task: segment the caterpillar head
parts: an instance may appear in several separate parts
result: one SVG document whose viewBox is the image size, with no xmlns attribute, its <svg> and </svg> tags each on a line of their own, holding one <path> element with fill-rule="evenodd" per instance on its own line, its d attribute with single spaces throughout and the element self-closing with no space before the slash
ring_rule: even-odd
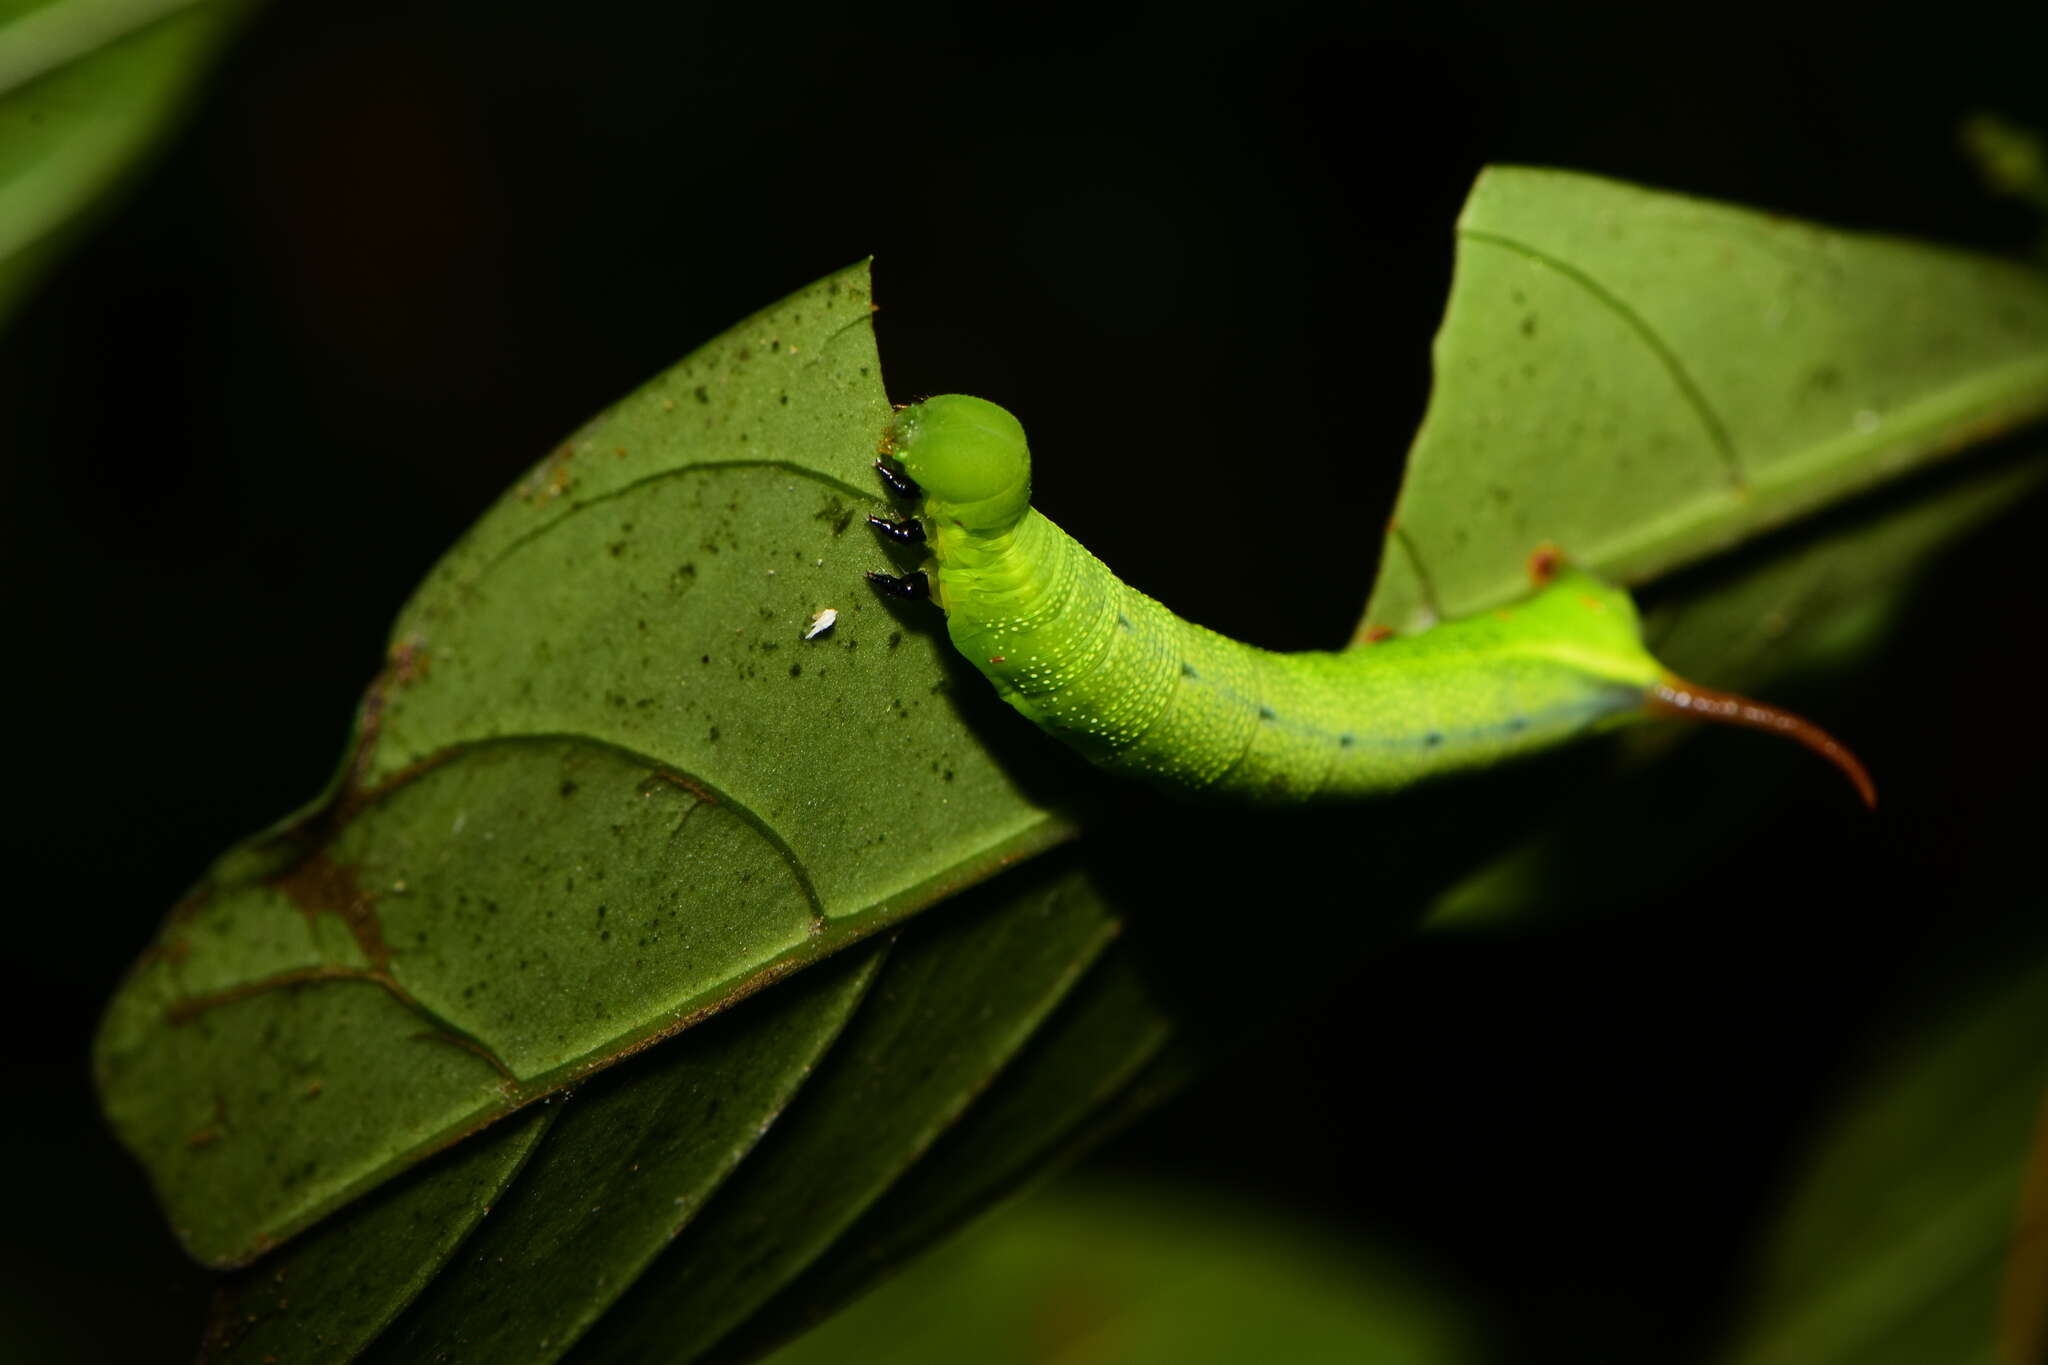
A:
<svg viewBox="0 0 2048 1365">
<path fill-rule="evenodd" d="M 940 395 L 901 410 L 889 428 L 886 448 L 924 491 L 928 510 L 972 530 L 997 531 L 1006 529 L 1022 519 L 1030 503 L 1029 453 L 1021 423 L 995 403 L 965 395 Z"/>
</svg>

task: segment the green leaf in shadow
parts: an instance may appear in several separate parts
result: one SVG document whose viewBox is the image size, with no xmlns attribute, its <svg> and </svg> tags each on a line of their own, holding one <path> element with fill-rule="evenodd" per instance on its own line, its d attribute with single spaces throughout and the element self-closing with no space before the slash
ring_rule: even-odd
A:
<svg viewBox="0 0 2048 1365">
<path fill-rule="evenodd" d="M 1079 981 L 1116 934 L 1116 920 L 1080 873 L 1048 876 L 1035 868 L 990 889 L 987 908 L 963 905 L 921 920 L 902 932 L 918 946 L 892 961 L 879 989 L 791 1115 L 698 1221 L 666 1251 L 591 1330 L 576 1357 L 590 1362 L 692 1359 L 739 1323 L 821 1254 L 971 1107 Z"/>
<path fill-rule="evenodd" d="M 1980 946 L 1969 971 L 1950 970 L 1873 1054 L 1868 1072 L 1814 1148 L 1808 1169 L 1793 1190 L 1753 1288 L 1744 1325 L 1724 1358 L 1732 1365 L 1909 1365 L 1936 1360 L 1960 1365 L 2035 1365 L 2048 1344 L 2048 1057 L 2041 1024 L 2048 1018 L 2048 944 L 2034 924 L 2030 941 Z"/>
<path fill-rule="evenodd" d="M 474 1232 L 484 1210 L 495 1214 L 452 1265 L 436 1228 L 400 1210 L 409 1202 L 454 1203 L 470 1178 L 449 1159 L 498 1142 L 498 1127 L 371 1195 L 361 1205 L 286 1248 L 275 1263 L 294 1297 L 331 1322 L 279 1324 L 290 1331 L 214 1331 L 203 1359 L 209 1362 L 260 1361 L 274 1350 L 286 1359 L 317 1350 L 321 1360 L 355 1360 L 431 1282 L 427 1304 L 405 1318 L 411 1338 L 422 1316 L 449 1329 L 448 1344 L 476 1345 L 511 1320 L 544 1320 L 520 1341 L 529 1348 L 557 1322 L 595 1314 L 639 1271 L 646 1251 L 675 1235 L 777 1119 L 842 1031 L 875 979 L 885 943 L 841 955 L 768 999 L 728 1012 L 645 1059 L 612 1071 L 572 1097 L 527 1111 L 566 1123 L 561 1141 L 539 1144 L 540 1155 L 514 1189 L 510 1167 L 461 1232 Z M 261 1305 L 272 1284 L 272 1260 L 232 1279 L 213 1316 L 231 1330 L 247 1304 Z M 561 1275 L 536 1302 L 502 1301 L 504 1287 L 525 1288 L 537 1266 Z M 362 1286 L 378 1294 L 381 1312 L 362 1312 Z"/>
<path fill-rule="evenodd" d="M 278 1257 L 228 1279 L 217 1294 L 200 1359 L 207 1362 L 259 1362 L 290 1359 L 306 1364 L 348 1361 L 386 1326 L 442 1270 L 512 1182 L 560 1110 L 544 1103 L 417 1168 L 338 1216 L 319 1236 L 303 1240 Z"/>
<path fill-rule="evenodd" d="M 1257 1360 L 1306 1365 L 1446 1365 L 1483 1360 L 1478 1335 L 1441 1289 L 1392 1259 L 1280 1219 L 1195 1193 L 1072 1180 L 997 1213 L 833 1322 L 773 1356 L 774 1365 L 886 1360 L 895 1365 L 972 1361 L 993 1365 L 1151 1365 L 1236 1365 Z"/>
<path fill-rule="evenodd" d="M 229 31 L 250 7 L 249 0 L 0 0 L 0 317 L 7 315 L 60 250 L 68 230 L 163 132 Z"/>
<path fill-rule="evenodd" d="M 314 1303 L 361 1301 L 360 1279 L 415 1303 L 382 1335 L 391 1313 L 302 1338 L 294 1351 L 324 1350 L 316 1359 L 476 1360 L 632 1357 L 634 1340 L 655 1342 L 661 1359 L 685 1359 L 776 1293 L 898 1180 L 936 1140 L 972 1159 L 988 1146 L 1028 1160 L 1047 1144 L 1039 1101 L 1066 1099 L 1052 1114 L 1060 1129 L 1117 1093 L 1164 1039 L 1166 1020 L 1135 975 L 1096 967 L 1117 926 L 1081 874 L 1047 866 L 994 884 L 907 929 L 886 955 L 865 949 L 838 958 L 598 1079 L 563 1104 L 547 1139 L 455 1259 L 392 1215 L 341 1217 L 294 1243 L 279 1263 L 295 1294 Z M 228 1323 L 270 1289 L 270 1262 L 244 1273 L 216 1316 Z M 253 1360 L 278 1344 L 277 1334 L 219 1335 L 208 1361 Z M 370 1197 L 370 1210 L 415 1197 L 416 1176 Z M 443 1161 L 421 1173 L 458 1195 L 463 1174 Z M 1021 1117 L 1026 1137 L 989 1127 Z M 861 1265 L 863 1281 L 887 1262 Z"/>
<path fill-rule="evenodd" d="M 1190 1075 L 1189 1058 L 1167 1048 L 1175 1027 L 1129 953 L 1116 944 L 990 1089 L 917 1165 L 909 1169 L 821 1256 L 710 1351 L 707 1361 L 750 1361 L 820 1322 L 876 1280 L 975 1216 L 1030 1177 L 1087 1149 L 1178 1087 Z"/>
</svg>

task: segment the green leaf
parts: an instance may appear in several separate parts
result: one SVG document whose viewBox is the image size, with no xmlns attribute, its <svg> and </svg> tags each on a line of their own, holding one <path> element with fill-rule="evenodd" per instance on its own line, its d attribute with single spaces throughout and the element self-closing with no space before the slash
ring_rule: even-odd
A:
<svg viewBox="0 0 2048 1365">
<path fill-rule="evenodd" d="M 372 1287 L 386 1300 L 416 1303 L 381 1337 L 390 1316 L 354 1317 L 296 1343 L 285 1359 L 319 1347 L 316 1359 L 374 1359 L 557 1359 L 626 1292 L 621 1321 L 652 1332 L 666 1359 L 705 1343 L 773 1294 L 856 1219 L 865 1228 L 886 1208 L 951 1222 L 976 1208 L 992 1168 L 1010 1179 L 1108 1099 L 1142 1093 L 1124 1083 L 1165 1041 L 1167 1021 L 1140 978 L 1105 951 L 1116 923 L 1079 872 L 1044 866 L 980 890 L 909 927 L 888 954 L 852 951 L 599 1078 L 573 1095 L 512 1187 L 493 1192 L 493 1215 L 451 1260 L 434 1230 L 384 1209 L 416 1197 L 422 1174 L 460 1199 L 463 1174 L 442 1161 L 369 1197 L 370 1218 L 353 1213 L 319 1227 L 284 1251 L 278 1268 L 296 1301 L 355 1307 Z M 271 1261 L 244 1273 L 215 1316 L 230 1325 L 271 1292 Z M 254 1360 L 288 1342 L 258 1329 L 245 1339 L 217 1333 L 208 1361 Z M 910 1241 L 832 1276 L 858 1283 L 923 1243 L 930 1227 L 913 1227 Z M 580 1359 L 620 1336 L 608 1323 Z M 899 1174 L 938 1140 L 940 1157 Z"/>
<path fill-rule="evenodd" d="M 1166 1049 L 1174 1026 L 1123 945 L 1117 945 L 1038 1033 L 1030 1046 L 923 1160 L 903 1174 L 827 1251 L 711 1351 L 708 1360 L 749 1361 L 825 1318 L 889 1270 L 952 1231 L 1039 1171 L 1078 1154 L 1178 1087 L 1190 1073 L 1190 1058 Z"/>
<path fill-rule="evenodd" d="M 346 1361 L 378 1334 L 446 1265 L 508 1187 L 560 1111 L 541 1104 L 408 1174 L 335 1218 L 319 1235 L 299 1242 L 275 1259 L 230 1278 L 217 1295 L 200 1359 L 211 1362 Z"/>
<path fill-rule="evenodd" d="M 993 1365 L 1071 1365 L 1112 1361 L 1122 1365 L 1240 1365 L 1255 1361 L 1357 1365 L 1450 1365 L 1481 1360 L 1478 1335 L 1443 1290 L 1382 1253 L 1195 1192 L 1071 1180 L 1003 1210 L 836 1320 L 772 1357 L 773 1365 L 883 1360 L 899 1365 L 972 1361 Z"/>
<path fill-rule="evenodd" d="M 2031 943 L 1996 945 L 2004 951 L 1939 985 L 1875 1052 L 1868 1073 L 1815 1147 L 1809 1168 L 1792 1193 L 1751 1297 L 1746 1323 L 1725 1358 L 1732 1365 L 1910 1365 L 1936 1360 L 1959 1365 L 2026 1365 L 2048 1350 L 2048 1078 L 2042 1021 L 2048 1018 L 2048 941 L 2040 938 L 2037 918 Z"/>
<path fill-rule="evenodd" d="M 664 1137 L 705 1127 L 704 1097 L 719 1076 L 746 1075 L 746 1067 L 714 1059 L 696 1084 L 670 1098 L 640 1081 L 614 1092 L 602 1116 L 580 1100 L 457 1275 L 445 1277 L 367 1357 L 379 1361 L 430 1359 L 457 1348 L 477 1360 L 553 1359 L 588 1332 L 578 1359 L 689 1358 L 743 1318 L 821 1250 L 971 1105 L 1107 946 L 1116 924 L 1082 879 L 1071 875 L 1006 880 L 978 905 L 961 904 L 911 925 L 867 998 L 791 1108 L 722 1187 L 698 1174 L 701 1161 L 660 1162 L 648 1154 Z"/>
<path fill-rule="evenodd" d="M 303 814 L 226 855 L 178 908 L 109 1008 L 96 1053 L 106 1112 L 149 1169 L 182 1240 L 202 1261 L 235 1265 L 474 1129 L 1063 837 L 1071 826 L 1030 792 L 1035 765 L 1054 762 L 1020 725 L 1021 754 L 1002 760 L 978 736 L 999 706 L 959 664 L 926 615 L 894 616 L 859 579 L 884 562 L 858 518 L 879 504 L 868 465 L 886 417 L 870 329 L 866 266 L 856 266 L 746 321 L 584 428 L 506 495 L 443 561 L 398 619 L 389 666 L 367 695 L 348 758 L 330 791 Z M 813 612 L 837 607 L 837 628 L 805 641 Z M 300 1098 L 317 1080 L 327 1103 Z"/>
<path fill-rule="evenodd" d="M 55 259 L 71 227 L 164 131 L 232 27 L 250 6 L 241 0 L 0 0 L 0 317 L 17 305 L 34 279 Z"/>
<path fill-rule="evenodd" d="M 1619 582 L 1642 583 L 2048 413 L 2048 274 L 2019 264 L 1903 240 L 1855 234 L 1576 174 L 1499 167 L 1483 173 L 1460 219 L 1454 287 L 1435 349 L 1436 384 L 1409 462 L 1366 622 L 1408 633 L 1524 594 L 1529 553 L 1544 542 Z"/>
<path fill-rule="evenodd" d="M 765 999 L 588 1085 L 460 1253 L 408 1238 L 373 1297 L 402 1311 L 372 1352 L 498 1360 L 508 1349 L 582 1358 L 746 1358 L 1179 1077 L 1189 1062 L 1172 1035 L 1257 1022 L 1367 941 L 1405 932 L 1433 894 L 1540 814 L 1533 768 L 1388 804 L 1363 840 L 1353 812 L 1309 812 L 1277 821 L 1178 812 L 1090 849 L 1107 901 L 1040 868 L 909 927 L 839 1029 L 805 1013 L 857 959 L 779 980 L 1067 836 L 1077 824 L 1061 805 L 1089 784 L 953 655 L 932 613 L 882 606 L 858 579 L 886 558 L 856 526 L 877 500 L 867 465 L 888 411 L 877 377 L 864 268 L 855 267 L 741 324 L 576 434 L 518 484 L 438 566 L 402 615 L 334 786 L 304 812 L 226 855 L 178 909 L 108 1011 L 96 1057 L 108 1114 L 148 1167 L 187 1245 L 218 1263 L 246 1260 L 483 1125 L 775 984 Z M 1368 914 L 1347 897 L 1298 906 L 1284 934 L 1241 911 L 1271 887 L 1187 850 L 1240 845 L 1302 867 L 1339 849 L 1374 887 Z M 1509 444 L 1488 444 L 1507 469 L 1418 475 L 1448 510 L 1506 479 L 1531 486 L 1521 507 L 1606 477 L 1584 466 L 1546 486 Z M 1495 527 L 1441 564 L 1510 596 L 1522 583 L 1522 527 Z M 1598 348 L 1562 346 L 1559 360 L 1593 365 L 1582 420 L 1629 419 L 1638 388 L 1603 389 Z M 1681 270 L 1664 279 L 1664 310 L 1731 310 L 1727 280 Z M 1830 454 L 1833 499 L 1884 477 L 1895 449 Z M 1673 480 L 1657 542 L 1679 562 L 1686 516 L 1707 504 Z M 726 1128 L 688 1102 L 708 1089 L 751 1094 L 753 1124 Z M 1601 185 L 1647 224 L 1698 205 Z M 1229 905 L 1228 933 L 1188 935 L 1188 911 Z M 1128 921 L 1147 948 L 1142 974 L 1107 934 Z M 719 1038 L 754 1029 L 786 1041 L 721 1053 Z M 2010 392 L 1979 388 L 1984 422 L 2014 413 Z M 1472 243 L 1460 254 L 1461 306 L 1473 307 Z M 1772 518 L 1723 521 L 1716 535 L 1755 536 Z M 821 607 L 841 613 L 831 634 L 800 638 Z M 350 1234 L 336 1222 L 293 1254 Z M 1449 364 L 1439 388 L 1474 383 Z"/>
</svg>

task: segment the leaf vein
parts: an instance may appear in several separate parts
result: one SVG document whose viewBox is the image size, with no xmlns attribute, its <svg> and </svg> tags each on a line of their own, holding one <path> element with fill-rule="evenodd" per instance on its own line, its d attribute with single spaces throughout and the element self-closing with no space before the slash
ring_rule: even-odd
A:
<svg viewBox="0 0 2048 1365">
<path fill-rule="evenodd" d="M 1622 320 L 1655 356 L 1694 413 L 1722 461 L 1731 486 L 1739 492 L 1747 488 L 1747 480 L 1731 434 L 1676 352 L 1635 308 L 1583 270 L 1513 238 L 1467 228 L 1458 235 L 1467 240 L 1493 245 L 1520 255 L 1571 280 Z"/>
</svg>

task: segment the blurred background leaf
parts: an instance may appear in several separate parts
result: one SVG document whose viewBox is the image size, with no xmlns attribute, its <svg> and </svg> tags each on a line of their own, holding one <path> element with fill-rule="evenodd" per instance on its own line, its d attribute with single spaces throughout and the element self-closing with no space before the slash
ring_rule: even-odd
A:
<svg viewBox="0 0 2048 1365">
<path fill-rule="evenodd" d="M 1067 1178 L 993 1215 L 939 1254 L 926 1256 L 848 1313 L 770 1358 L 774 1365 L 817 1365 L 854 1360 L 900 1365 L 976 1360 L 998 1365 L 1164 1364 L 1231 1365 L 1257 1360 L 1358 1365 L 1457 1365 L 1489 1359 L 1481 1333 L 1454 1296 L 1383 1251 L 1198 1190 Z"/>
<path fill-rule="evenodd" d="M 134 162 L 163 137 L 222 42 L 251 7 L 253 0 L 8 0 L 0 6 L 0 320 L 13 311 L 32 283 L 76 234 L 79 219 L 92 210 Z"/>
<path fill-rule="evenodd" d="M 1915 1364 L 1921 1361 L 2029 1365 L 2048 1354 L 2048 1041 L 2048 941 L 2037 912 L 2027 930 L 1977 942 L 1925 972 L 1906 1007 L 1874 1035 L 1861 1075 L 1841 1090 L 1833 1117 L 1809 1153 L 1760 1260 L 1744 1320 L 1725 1358 L 1743 1365 Z"/>
</svg>

